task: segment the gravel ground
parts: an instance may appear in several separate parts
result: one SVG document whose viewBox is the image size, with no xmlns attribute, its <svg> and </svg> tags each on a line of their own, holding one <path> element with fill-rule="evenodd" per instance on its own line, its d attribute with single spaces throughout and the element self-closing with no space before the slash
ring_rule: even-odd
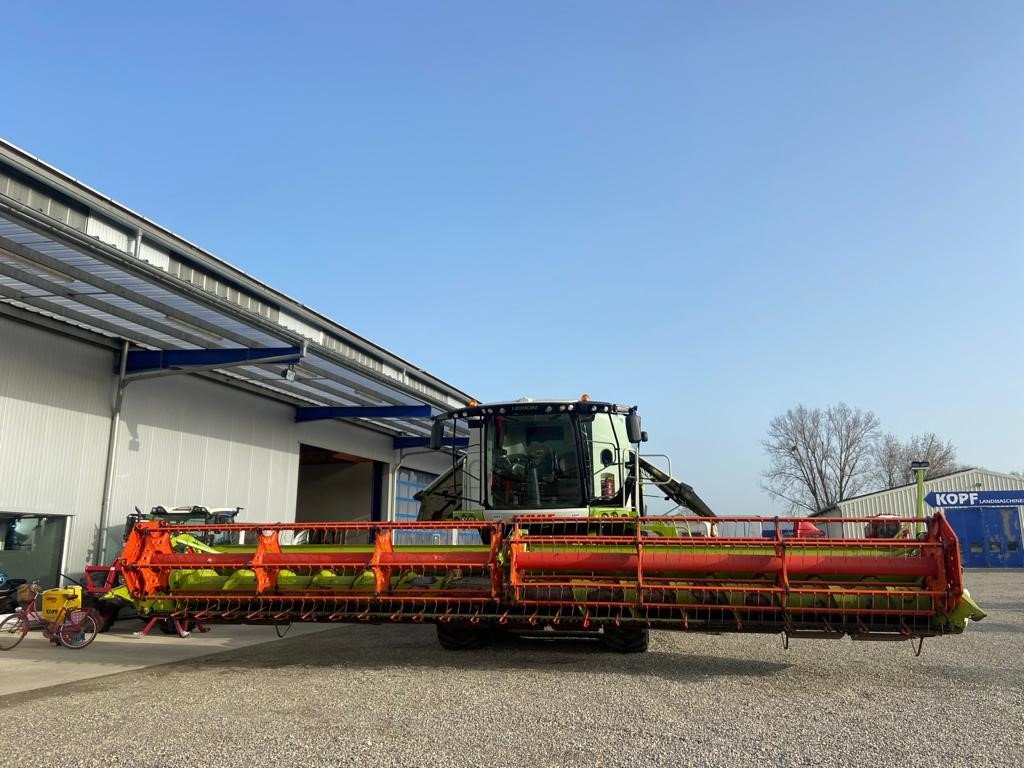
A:
<svg viewBox="0 0 1024 768">
<path fill-rule="evenodd" d="M 444 652 L 436 645 L 432 626 L 350 626 L 159 667 L 0 698 L 0 715 L 8 738 L 34 732 L 32 745 L 0 765 L 95 766 L 425 766 L 1021 766 L 1024 760 L 1024 572 L 969 572 L 968 586 L 989 617 L 960 636 L 925 641 L 923 656 L 915 659 L 909 643 L 855 643 L 851 641 L 794 641 L 786 652 L 777 636 L 704 636 L 657 632 L 647 655 L 613 656 L 588 641 L 511 641 L 469 654 Z"/>
</svg>

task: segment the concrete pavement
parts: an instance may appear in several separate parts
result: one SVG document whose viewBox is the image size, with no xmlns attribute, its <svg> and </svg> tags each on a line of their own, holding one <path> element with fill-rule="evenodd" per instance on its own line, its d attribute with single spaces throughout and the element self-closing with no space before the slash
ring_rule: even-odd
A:
<svg viewBox="0 0 1024 768">
<path fill-rule="evenodd" d="M 250 626 L 212 625 L 207 633 L 192 632 L 188 638 L 162 634 L 157 628 L 144 638 L 132 635 L 144 626 L 140 620 L 125 620 L 117 623 L 109 632 L 100 634 L 92 644 L 80 650 L 72 650 L 52 644 L 35 628 L 15 649 L 0 653 L 0 697 L 16 693 L 170 663 L 278 640 L 273 626 Z M 292 625 L 286 637 L 291 638 L 332 629 L 336 625 L 318 624 Z"/>
</svg>

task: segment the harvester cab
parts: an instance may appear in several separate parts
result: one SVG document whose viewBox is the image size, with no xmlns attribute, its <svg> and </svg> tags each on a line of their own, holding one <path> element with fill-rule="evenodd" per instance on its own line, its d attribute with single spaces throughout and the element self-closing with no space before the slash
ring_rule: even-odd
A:
<svg viewBox="0 0 1024 768">
<path fill-rule="evenodd" d="M 445 435 L 455 436 L 460 422 L 468 426 L 469 443 L 462 453 L 452 446 L 452 468 L 415 497 L 421 502 L 419 520 L 471 520 L 496 521 L 529 515 L 576 518 L 641 517 L 644 513 L 644 483 L 659 487 L 661 493 L 689 511 L 705 517 L 715 516 L 690 486 L 676 480 L 641 456 L 638 445 L 646 440 L 636 407 L 593 401 L 585 395 L 579 401 L 520 401 L 483 405 L 475 404 L 440 415 L 434 422 L 430 445 L 437 450 L 456 443 Z"/>
<path fill-rule="evenodd" d="M 132 513 L 127 515 L 123 539 L 126 543 L 141 521 L 160 521 L 180 529 L 175 541 L 193 543 L 195 548 L 208 547 L 219 547 L 242 544 L 244 533 L 232 528 L 217 530 L 207 526 L 232 525 L 243 507 L 208 507 L 201 505 L 188 505 L 170 506 L 158 505 L 151 508 L 150 513 L 143 513 L 137 505 Z M 102 618 L 101 631 L 107 631 L 120 616 L 122 609 L 135 608 L 135 601 L 123 583 L 121 566 L 116 562 L 110 565 L 87 565 L 84 569 L 85 600 L 98 611 Z M 179 542 L 176 546 L 182 552 L 190 548 Z"/>
<path fill-rule="evenodd" d="M 162 520 L 171 525 L 180 526 L 194 525 L 199 526 L 227 524 L 233 523 L 238 514 L 242 511 L 243 507 L 208 507 L 200 505 L 166 506 L 153 506 L 147 516 L 136 506 L 134 513 L 128 515 L 126 519 L 124 538 L 125 542 L 136 524 L 142 520 Z M 232 536 L 226 532 L 212 533 L 208 531 L 200 534 L 201 543 L 211 546 L 238 544 L 237 536 Z"/>
<path fill-rule="evenodd" d="M 890 539 L 909 538 L 911 534 L 910 524 L 895 515 L 877 515 L 864 525 L 864 537 L 869 539 L 880 538 Z"/>
</svg>

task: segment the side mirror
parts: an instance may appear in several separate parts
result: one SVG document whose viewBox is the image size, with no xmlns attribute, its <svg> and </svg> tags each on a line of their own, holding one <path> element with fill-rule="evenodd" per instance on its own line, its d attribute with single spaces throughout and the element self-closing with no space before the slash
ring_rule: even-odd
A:
<svg viewBox="0 0 1024 768">
<path fill-rule="evenodd" d="M 432 450 L 438 450 L 443 447 L 444 429 L 445 425 L 443 420 L 437 420 L 432 423 L 429 446 Z"/>
<path fill-rule="evenodd" d="M 641 427 L 641 420 L 639 415 L 635 412 L 631 412 L 626 415 L 626 426 L 628 439 L 632 443 L 639 443 L 646 440 L 646 436 Z"/>
</svg>

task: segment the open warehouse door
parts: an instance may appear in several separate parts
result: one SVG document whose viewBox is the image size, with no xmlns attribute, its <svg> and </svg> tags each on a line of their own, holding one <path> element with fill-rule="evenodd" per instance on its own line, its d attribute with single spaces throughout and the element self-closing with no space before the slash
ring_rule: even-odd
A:
<svg viewBox="0 0 1024 768">
<path fill-rule="evenodd" d="M 381 520 L 386 464 L 363 457 L 306 444 L 300 444 L 300 458 L 296 507 L 296 522 L 368 522 Z"/>
</svg>

